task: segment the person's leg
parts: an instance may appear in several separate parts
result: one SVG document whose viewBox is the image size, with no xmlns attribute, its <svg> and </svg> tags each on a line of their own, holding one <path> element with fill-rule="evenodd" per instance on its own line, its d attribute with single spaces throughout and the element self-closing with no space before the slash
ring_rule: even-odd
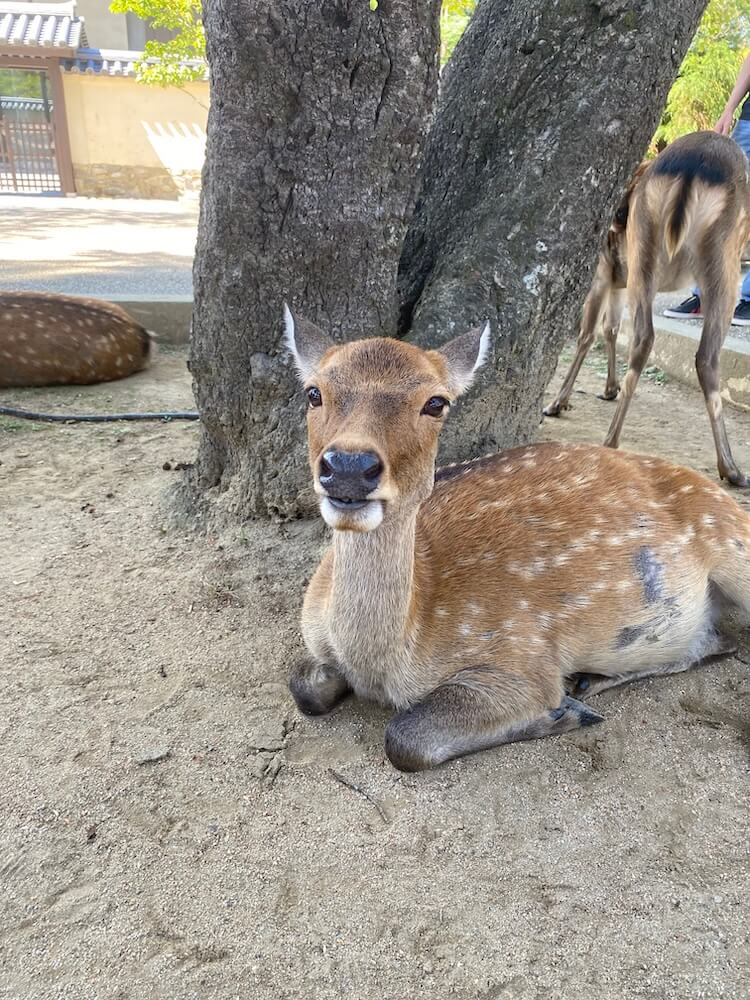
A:
<svg viewBox="0 0 750 1000">
<path fill-rule="evenodd" d="M 750 161 L 750 120 L 739 119 L 732 132 L 731 136 L 740 147 Z"/>
<path fill-rule="evenodd" d="M 739 301 L 735 309 L 732 321 L 733 325 L 750 326 L 750 269 L 744 276 L 741 287 Z M 750 121 L 739 119 L 732 132 L 732 137 L 742 150 L 750 162 Z"/>
</svg>

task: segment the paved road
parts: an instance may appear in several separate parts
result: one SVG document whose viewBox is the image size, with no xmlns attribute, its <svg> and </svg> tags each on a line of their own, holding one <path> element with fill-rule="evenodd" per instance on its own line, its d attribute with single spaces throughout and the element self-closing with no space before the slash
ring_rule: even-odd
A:
<svg viewBox="0 0 750 1000">
<path fill-rule="evenodd" d="M 0 196 L 0 288 L 7 290 L 39 290 L 75 294 L 84 293 L 105 298 L 109 295 L 190 295 L 192 291 L 191 269 L 195 243 L 198 208 L 197 201 L 176 202 L 170 201 L 19 196 Z"/>
<path fill-rule="evenodd" d="M 105 298 L 110 295 L 192 295 L 192 262 L 195 244 L 198 207 L 197 200 L 181 202 L 148 200 L 72 198 L 27 196 L 0 196 L 0 289 L 35 290 L 87 294 Z M 681 301 L 687 290 L 657 297 L 654 310 L 658 316 L 666 306 Z M 731 327 L 730 336 L 750 340 L 750 328 Z M 685 321 L 691 326 L 700 327 L 700 321 Z"/>
</svg>

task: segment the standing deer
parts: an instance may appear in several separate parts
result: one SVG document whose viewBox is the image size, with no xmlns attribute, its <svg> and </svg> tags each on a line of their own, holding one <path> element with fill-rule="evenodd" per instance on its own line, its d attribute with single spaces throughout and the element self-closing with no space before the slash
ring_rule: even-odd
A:
<svg viewBox="0 0 750 1000">
<path fill-rule="evenodd" d="M 293 669 L 289 684 L 299 710 L 308 715 L 327 713 L 351 692 L 396 709 L 385 733 L 385 753 L 397 768 L 412 772 L 495 745 L 559 734 L 604 721 L 578 698 L 637 678 L 679 672 L 732 649 L 713 624 L 723 598 L 750 612 L 750 518 L 722 489 L 695 472 L 662 461 L 591 446 L 534 445 L 435 471 L 438 435 L 451 404 L 467 387 L 489 351 L 489 327 L 474 329 L 437 350 L 426 351 L 394 339 L 368 339 L 336 346 L 322 331 L 286 310 L 286 332 L 306 392 L 309 458 L 322 516 L 333 531 L 333 541 L 308 586 L 302 613 L 302 631 L 309 655 Z"/>
<path fill-rule="evenodd" d="M 151 353 L 150 334 L 124 310 L 117 305 L 92 299 L 57 294 L 30 292 L 0 292 L 0 388 L 96 383 L 118 379 L 135 373 L 148 366 Z"/>
<path fill-rule="evenodd" d="M 558 398 L 545 409 L 545 415 L 555 416 L 565 409 L 581 364 L 594 339 L 594 328 L 603 302 L 609 302 L 605 325 L 608 353 L 608 375 L 604 398 L 615 399 L 618 389 L 615 370 L 615 343 L 622 305 L 620 289 L 626 286 L 633 330 L 628 369 L 617 408 L 604 444 L 617 448 L 626 414 L 654 341 L 652 307 L 656 292 L 678 289 L 694 278 L 701 285 L 704 322 L 695 366 L 704 395 L 716 447 L 719 476 L 736 486 L 750 485 L 734 461 L 723 421 L 719 374 L 720 351 L 732 318 L 742 251 L 750 234 L 750 181 L 747 158 L 738 145 L 727 137 L 709 131 L 690 134 L 673 142 L 645 169 L 640 170 L 610 231 L 585 308 L 577 353 Z"/>
<path fill-rule="evenodd" d="M 625 196 L 618 207 L 606 238 L 605 246 L 600 254 L 592 286 L 584 302 L 581 324 L 576 347 L 576 353 L 557 396 L 543 411 L 544 416 L 555 417 L 571 407 L 569 401 L 582 365 L 595 340 L 597 324 L 602 318 L 602 331 L 607 353 L 607 374 L 605 387 L 599 398 L 606 400 L 615 400 L 620 389 L 617 377 L 616 354 L 616 343 L 622 317 L 627 279 L 627 268 L 625 242 L 625 233 L 631 197 L 635 186 L 648 164 L 640 165 L 630 183 Z"/>
</svg>

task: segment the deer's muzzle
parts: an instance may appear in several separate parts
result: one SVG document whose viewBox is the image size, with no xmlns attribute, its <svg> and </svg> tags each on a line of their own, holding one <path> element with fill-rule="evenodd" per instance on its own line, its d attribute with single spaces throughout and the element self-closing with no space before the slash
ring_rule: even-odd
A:
<svg viewBox="0 0 750 1000">
<path fill-rule="evenodd" d="M 372 492 L 377 488 L 383 471 L 383 464 L 379 456 L 372 452 L 353 452 L 334 450 L 328 450 L 321 457 L 319 461 L 318 477 L 320 485 L 336 508 L 352 510 L 363 506 Z"/>
</svg>

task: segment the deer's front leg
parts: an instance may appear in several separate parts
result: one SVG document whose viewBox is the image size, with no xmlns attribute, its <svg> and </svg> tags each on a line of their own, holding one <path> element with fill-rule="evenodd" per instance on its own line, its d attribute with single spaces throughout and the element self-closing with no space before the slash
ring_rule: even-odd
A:
<svg viewBox="0 0 750 1000">
<path fill-rule="evenodd" d="M 603 721 L 603 717 L 582 703 L 563 695 L 558 706 L 546 710 L 540 701 L 533 707 L 534 698 L 528 699 L 523 691 L 509 692 L 508 709 L 498 705 L 497 692 L 449 682 L 438 687 L 414 707 L 395 716 L 388 725 L 385 736 L 385 752 L 393 765 L 401 771 L 421 771 L 460 756 L 503 744 L 557 735 Z M 519 677 L 519 687 L 523 688 L 523 682 Z"/>
<path fill-rule="evenodd" d="M 334 667 L 327 664 L 321 664 L 310 658 L 304 658 L 295 665 L 290 673 L 289 686 L 298 709 L 305 715 L 315 716 L 328 713 L 351 692 L 351 687 L 343 675 Z"/>
</svg>

